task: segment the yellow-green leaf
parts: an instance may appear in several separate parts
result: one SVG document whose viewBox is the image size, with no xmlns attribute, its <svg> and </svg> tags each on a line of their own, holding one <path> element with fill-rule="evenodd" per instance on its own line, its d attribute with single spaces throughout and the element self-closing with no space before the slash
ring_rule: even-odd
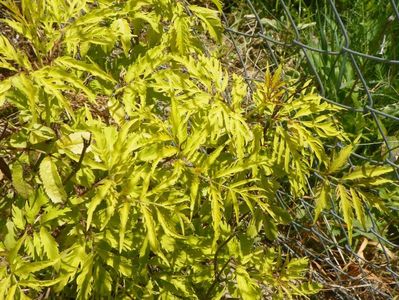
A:
<svg viewBox="0 0 399 300">
<path fill-rule="evenodd" d="M 340 207 L 343 214 L 344 220 L 347 226 L 348 230 L 349 243 L 351 244 L 352 240 L 353 222 L 353 217 L 354 219 L 353 212 L 351 202 L 348 194 L 346 189 L 343 185 L 339 184 L 337 186 L 337 192 L 339 196 L 340 202 Z"/>
<path fill-rule="evenodd" d="M 211 0 L 215 5 L 220 12 L 222 11 L 223 6 L 223 2 L 220 0 Z"/>
<path fill-rule="evenodd" d="M 56 166 L 51 157 L 47 157 L 43 159 L 40 165 L 39 172 L 41 180 L 42 180 L 45 191 L 53 203 L 61 203 L 66 200 L 67 196 L 63 187 L 61 179 Z"/>
<path fill-rule="evenodd" d="M 11 87 L 12 86 L 10 80 L 7 79 L 0 82 L 0 106 L 4 104 L 5 100 L 5 95 Z"/>
<path fill-rule="evenodd" d="M 116 81 L 109 75 L 98 66 L 92 62 L 91 63 L 87 63 L 79 60 L 74 59 L 71 57 L 63 56 L 65 57 L 56 58 L 55 63 L 61 66 L 64 66 L 73 69 L 88 72 L 95 76 L 96 76 L 104 80 L 116 83 Z"/>
<path fill-rule="evenodd" d="M 59 254 L 58 245 L 52 235 L 43 227 L 41 227 L 40 230 L 40 236 L 41 242 L 43 245 L 44 250 L 46 253 L 49 259 L 53 260 L 58 258 Z"/>
<path fill-rule="evenodd" d="M 219 17 L 217 11 L 195 5 L 191 5 L 190 10 L 194 12 L 194 13 L 202 22 L 204 29 L 208 31 L 210 36 L 215 40 L 219 42 L 221 41 L 222 27 L 222 25 Z"/>
<path fill-rule="evenodd" d="M 355 189 L 351 187 L 350 190 L 351 195 L 352 197 L 353 207 L 354 207 L 357 218 L 360 222 L 362 224 L 363 228 L 366 228 L 366 224 L 365 215 L 363 207 L 361 198 L 358 195 Z"/>
<path fill-rule="evenodd" d="M 90 133 L 86 131 L 77 131 L 73 133 L 72 133 L 67 136 L 62 137 L 61 139 L 57 141 L 57 144 L 63 153 L 64 151 L 62 150 L 68 150 L 77 155 L 80 155 L 82 152 L 84 144 L 84 140 L 89 140 L 90 138 Z M 89 147 L 86 151 L 86 153 L 90 151 L 91 146 L 89 146 Z"/>
<path fill-rule="evenodd" d="M 21 262 L 21 266 L 17 268 L 15 272 L 16 274 L 25 275 L 29 273 L 34 273 L 49 267 L 52 266 L 58 262 L 58 258 L 57 260 L 45 261 L 39 261 L 28 263 L 30 262 Z"/>
<path fill-rule="evenodd" d="M 18 286 L 19 285 L 15 284 L 13 285 L 8 289 L 7 296 L 5 299 L 6 300 L 15 300 L 15 296 L 16 290 L 18 287 Z"/>
<path fill-rule="evenodd" d="M 246 300 L 252 300 L 261 299 L 259 288 L 254 280 L 250 278 L 249 274 L 248 273 L 245 268 L 241 266 L 237 266 L 236 271 L 236 277 L 238 289 L 241 296 L 241 299 Z"/>
<path fill-rule="evenodd" d="M 19 281 L 19 285 L 29 287 L 36 288 L 47 287 L 52 286 L 58 283 L 62 280 L 63 280 L 63 277 L 59 277 L 51 280 L 23 280 Z M 28 299 L 30 299 L 29 297 Z"/>
<path fill-rule="evenodd" d="M 363 179 L 367 178 L 380 176 L 384 174 L 389 173 L 393 171 L 393 167 L 389 166 L 377 166 L 363 165 L 361 166 L 356 168 L 351 172 L 347 174 L 342 177 L 343 180 L 352 180 Z"/>
<path fill-rule="evenodd" d="M 171 223 L 167 220 L 169 219 L 165 217 L 159 209 L 156 209 L 158 221 L 162 228 L 165 233 L 170 236 L 176 238 L 180 238 L 178 239 L 184 238 L 184 236 L 177 233 L 176 232 Z"/>
<path fill-rule="evenodd" d="M 20 195 L 26 199 L 31 195 L 34 193 L 33 189 L 24 179 L 23 172 L 23 168 L 20 164 L 16 163 L 15 163 L 12 168 L 12 177 L 13 185 L 16 190 Z"/>
<path fill-rule="evenodd" d="M 329 168 L 328 169 L 328 173 L 333 173 L 340 170 L 346 163 L 353 149 L 353 145 L 349 145 L 343 148 L 342 148 L 338 155 L 333 160 L 330 164 Z"/>
<path fill-rule="evenodd" d="M 131 38 L 132 36 L 130 26 L 127 20 L 125 19 L 118 19 L 113 22 L 113 23 L 111 27 L 118 32 L 119 35 L 121 40 L 121 44 L 124 51 L 125 56 L 128 56 L 130 48 L 131 48 Z"/>
<path fill-rule="evenodd" d="M 316 201 L 315 206 L 315 211 L 314 222 L 316 222 L 319 216 L 323 209 L 324 209 L 329 206 L 328 205 L 329 190 L 330 190 L 328 181 L 322 185 L 320 192 L 318 196 L 315 200 Z"/>
<path fill-rule="evenodd" d="M 142 213 L 143 213 L 145 226 L 147 231 L 147 235 L 152 252 L 153 251 L 156 253 L 160 252 L 159 251 L 159 243 L 158 238 L 156 233 L 154 220 L 151 212 L 147 206 L 143 205 L 141 205 L 141 209 Z"/>
<path fill-rule="evenodd" d="M 222 216 L 222 211 L 223 207 L 221 203 L 221 197 L 220 193 L 214 185 L 209 186 L 210 191 L 211 211 L 213 228 L 214 232 L 213 244 L 213 248 L 217 247 L 216 246 L 217 240 L 219 239 L 221 231 L 220 226 L 221 226 Z"/>
<path fill-rule="evenodd" d="M 190 219 L 192 219 L 194 214 L 194 211 L 198 194 L 200 181 L 198 176 L 193 176 L 191 180 L 190 193 Z"/>
<path fill-rule="evenodd" d="M 89 229 L 90 227 L 94 212 L 97 207 L 102 201 L 108 193 L 112 186 L 113 182 L 110 180 L 105 180 L 100 187 L 99 186 L 95 195 L 91 200 L 88 206 L 87 217 L 87 221 L 86 228 Z"/>
<path fill-rule="evenodd" d="M 128 222 L 130 207 L 130 203 L 128 202 L 124 202 L 119 210 L 120 214 L 120 219 L 119 238 L 119 253 L 121 253 L 123 249 L 125 235 L 127 222 Z"/>
</svg>

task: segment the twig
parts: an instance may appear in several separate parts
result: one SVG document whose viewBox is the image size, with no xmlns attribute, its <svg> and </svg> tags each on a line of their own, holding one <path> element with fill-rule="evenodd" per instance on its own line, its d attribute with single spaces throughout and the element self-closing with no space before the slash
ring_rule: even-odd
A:
<svg viewBox="0 0 399 300">
<path fill-rule="evenodd" d="M 78 163 L 69 175 L 63 182 L 64 185 L 77 173 L 80 168 L 84 158 L 86 152 L 91 143 L 92 137 L 91 133 L 88 141 L 86 139 L 82 137 L 83 141 L 83 146 Z"/>
<path fill-rule="evenodd" d="M 219 281 L 220 276 L 232 259 L 231 257 L 222 267 L 220 271 L 218 271 L 218 255 L 219 253 L 223 248 L 232 238 L 236 236 L 238 232 L 240 227 L 243 223 L 244 219 L 249 215 L 249 213 L 245 213 L 241 218 L 234 231 L 222 244 L 220 244 L 216 251 L 215 251 L 213 263 L 214 263 L 214 270 L 215 278 L 211 286 L 208 288 L 205 299 L 210 299 L 210 295 L 212 291 L 216 285 Z"/>
<path fill-rule="evenodd" d="M 11 181 L 12 181 L 11 171 L 10 170 L 7 163 L 6 163 L 4 159 L 0 157 L 0 169 L 3 174 Z"/>
<path fill-rule="evenodd" d="M 220 276 L 228 265 L 232 260 L 234 258 L 230 257 L 222 267 L 220 271 L 215 275 L 215 279 L 212 284 L 208 289 L 206 294 L 205 299 L 210 299 L 210 295 L 215 286 L 219 281 L 220 280 Z"/>
<path fill-rule="evenodd" d="M 220 245 L 219 246 L 216 251 L 214 257 L 214 267 L 215 279 L 217 279 L 218 273 L 218 267 L 217 258 L 219 253 L 222 249 L 232 238 L 236 236 L 237 232 L 235 231 Z"/>
<path fill-rule="evenodd" d="M 6 122 L 2 131 L 1 136 L 0 134 L 0 139 L 1 141 L 4 137 L 6 133 L 6 131 L 8 127 L 8 122 Z"/>
</svg>

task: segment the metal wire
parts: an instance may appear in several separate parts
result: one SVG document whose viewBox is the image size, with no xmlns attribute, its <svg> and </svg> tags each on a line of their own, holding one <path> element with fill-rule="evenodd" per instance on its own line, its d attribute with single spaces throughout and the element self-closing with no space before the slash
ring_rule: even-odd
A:
<svg viewBox="0 0 399 300">
<path fill-rule="evenodd" d="M 229 24 L 229 17 L 223 14 L 226 29 L 238 58 L 244 77 L 250 85 L 254 81 L 262 80 L 257 74 L 266 67 L 257 64 L 263 51 L 267 63 L 277 66 L 283 62 L 284 57 L 278 57 L 280 52 L 294 53 L 306 64 L 294 63 L 305 77 L 314 77 L 319 93 L 324 100 L 346 109 L 349 113 L 358 114 L 374 123 L 376 132 L 382 140 L 371 143 L 363 143 L 361 147 L 385 146 L 387 155 L 379 157 L 368 155 L 369 151 L 358 153 L 352 153 L 351 159 L 358 164 L 364 162 L 376 164 L 388 164 L 395 168 L 395 175 L 399 181 L 399 169 L 397 153 L 390 143 L 385 124 L 389 122 L 399 128 L 399 117 L 383 110 L 379 105 L 378 95 L 372 87 L 371 79 L 362 69 L 366 63 L 397 66 L 399 62 L 395 57 L 389 58 L 379 57 L 372 53 L 364 53 L 353 48 L 351 34 L 334 0 L 323 1 L 331 10 L 336 30 L 342 35 L 341 44 L 337 50 L 337 45 L 310 44 L 301 34 L 300 26 L 297 22 L 299 12 L 297 8 L 286 4 L 285 0 L 267 1 L 260 1 L 264 9 L 257 9 L 254 0 L 244 0 L 240 7 L 244 6 L 252 21 L 251 25 L 241 27 L 236 24 Z M 331 199 L 331 209 L 321 213 L 320 221 L 312 225 L 314 206 L 309 199 L 295 200 L 280 190 L 276 196 L 281 206 L 304 216 L 301 220 L 297 220 L 284 230 L 276 242 L 292 255 L 309 257 L 311 264 L 311 277 L 325 286 L 321 294 L 326 299 L 390 299 L 399 294 L 399 269 L 398 260 L 399 246 L 387 239 L 383 233 L 384 228 L 380 228 L 376 215 L 372 213 L 372 208 L 365 204 L 365 211 L 371 223 L 368 230 L 357 230 L 357 244 L 349 245 L 345 223 L 335 203 Z M 337 68 L 341 79 L 344 66 L 339 65 L 348 61 L 353 70 L 354 82 L 348 95 L 339 96 L 328 88 L 330 78 L 323 72 L 322 67 L 311 58 L 315 55 L 334 57 L 333 68 Z M 287 33 L 276 34 L 276 30 L 268 30 L 261 21 L 266 19 L 285 20 Z M 392 7 L 392 22 L 399 22 L 399 9 L 394 0 L 384 1 Z M 239 46 L 244 43 L 249 49 L 260 48 L 256 59 L 252 60 Z M 365 100 L 362 104 L 350 102 L 350 97 L 356 88 Z M 281 6 L 284 15 L 274 16 L 271 12 L 277 5 Z M 344 145 L 338 144 L 330 147 L 339 148 Z M 364 253 L 367 249 L 372 250 L 369 254 Z"/>
</svg>

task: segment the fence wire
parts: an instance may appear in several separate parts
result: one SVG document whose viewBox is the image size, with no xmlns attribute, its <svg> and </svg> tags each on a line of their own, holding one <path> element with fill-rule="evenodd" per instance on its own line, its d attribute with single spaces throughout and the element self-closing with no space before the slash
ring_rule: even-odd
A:
<svg viewBox="0 0 399 300">
<path fill-rule="evenodd" d="M 282 63 L 287 70 L 287 64 L 291 76 L 313 77 L 319 93 L 326 101 L 345 108 L 347 113 L 342 114 L 342 120 L 353 118 L 352 127 L 357 127 L 356 121 L 370 122 L 373 126 L 375 140 L 362 143 L 362 151 L 352 154 L 351 159 L 357 163 L 368 162 L 376 164 L 389 164 L 395 168 L 396 176 L 399 181 L 399 141 L 399 93 L 391 95 L 381 95 L 379 88 L 382 84 L 399 86 L 398 65 L 399 49 L 395 48 L 390 53 L 394 57 L 387 57 L 387 43 L 393 48 L 399 40 L 399 9 L 394 0 L 380 1 L 387 12 L 386 21 L 396 36 L 382 31 L 381 38 L 375 42 L 379 52 L 367 52 L 359 51 L 351 30 L 347 28 L 348 13 L 344 18 L 339 4 L 332 0 L 312 1 L 330 13 L 324 15 L 326 19 L 306 24 L 299 24 L 303 8 L 297 6 L 299 1 L 293 3 L 282 0 L 271 1 L 242 0 L 228 3 L 223 14 L 224 21 L 232 48 L 239 64 L 236 71 L 241 71 L 249 83 L 255 80 L 262 80 L 265 70 L 266 62 L 275 67 Z M 289 254 L 296 256 L 307 256 L 311 260 L 311 278 L 323 284 L 324 288 L 320 296 L 324 299 L 392 299 L 399 294 L 398 238 L 387 238 L 386 228 L 381 228 L 371 208 L 366 206 L 365 210 L 370 219 L 371 225 L 368 230 L 358 230 L 357 243 L 351 247 L 348 243 L 344 222 L 333 202 L 330 210 L 323 213 L 320 222 L 312 224 L 314 205 L 309 199 L 292 200 L 286 193 L 280 192 L 277 196 L 282 206 L 297 212 L 303 215 L 301 220 L 294 222 L 278 240 L 278 244 L 284 247 Z M 314 37 L 306 33 L 306 27 L 320 26 L 323 22 L 335 30 L 334 39 L 330 40 Z M 367 64 L 373 70 L 384 72 L 393 78 L 391 81 L 383 79 L 376 83 L 373 72 L 365 72 Z M 237 12 L 235 18 L 231 18 L 232 12 L 228 9 L 238 9 L 245 13 Z M 375 155 L 376 149 L 383 149 L 385 154 Z M 397 227 L 393 227 L 393 234 L 399 235 Z M 337 144 L 330 147 L 338 148 L 344 145 Z M 320 33 L 327 28 L 318 28 Z M 332 82 L 340 84 L 332 87 Z M 391 220 L 398 225 L 399 220 Z M 392 211 L 399 208 L 391 206 Z M 345 78 L 348 73 L 350 78 Z M 276 13 L 278 7 L 280 13 Z"/>
</svg>

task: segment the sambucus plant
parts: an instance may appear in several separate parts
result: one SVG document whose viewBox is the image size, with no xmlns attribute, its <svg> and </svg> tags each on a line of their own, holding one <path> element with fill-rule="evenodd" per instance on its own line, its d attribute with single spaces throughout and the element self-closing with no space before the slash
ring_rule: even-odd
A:
<svg viewBox="0 0 399 300">
<path fill-rule="evenodd" d="M 331 176 L 344 168 L 350 148 L 346 148 L 330 163 L 323 144 L 331 138 L 345 139 L 345 135 L 334 120 L 333 113 L 339 109 L 322 101 L 309 86 L 289 87 L 278 70 L 273 76 L 268 71 L 264 82 L 250 87 L 255 93 L 248 93 L 248 86 L 242 77 L 227 73 L 216 58 L 205 48 L 204 41 L 222 41 L 222 27 L 216 10 L 169 0 L 86 1 L 40 0 L 2 0 L 4 34 L 0 36 L 0 66 L 5 74 L 0 86 L 0 104 L 14 107 L 18 113 L 18 124 L 14 122 L 11 135 L 4 129 L 1 144 L 3 182 L 1 204 L 1 231 L 0 298 L 27 299 L 54 295 L 62 298 L 219 299 L 227 295 L 244 299 L 259 299 L 267 294 L 279 299 L 316 293 L 320 287 L 305 278 L 308 262 L 306 258 L 290 258 L 270 245 L 278 234 L 278 225 L 288 224 L 294 216 L 278 205 L 275 194 L 281 188 L 296 197 L 308 193 L 308 178 L 316 168 L 325 179 L 317 201 L 317 214 L 327 206 L 330 182 L 337 181 L 342 210 L 350 233 L 352 229 L 352 198 L 357 218 L 362 219 L 361 201 L 368 201 L 365 193 L 348 186 L 344 182 L 383 175 L 391 169 L 381 167 L 366 167 L 352 172 L 339 179 Z M 220 2 L 213 3 L 220 9 Z"/>
</svg>

